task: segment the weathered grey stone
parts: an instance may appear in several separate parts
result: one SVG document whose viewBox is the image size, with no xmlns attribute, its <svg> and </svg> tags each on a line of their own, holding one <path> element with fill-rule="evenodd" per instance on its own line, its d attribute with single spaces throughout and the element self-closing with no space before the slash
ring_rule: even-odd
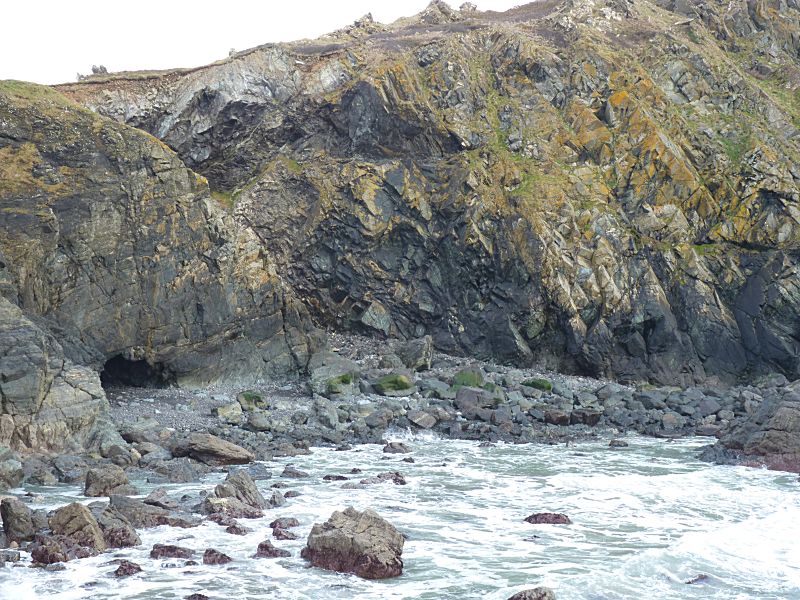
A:
<svg viewBox="0 0 800 600">
<path fill-rule="evenodd" d="M 397 349 L 397 354 L 407 368 L 417 371 L 429 370 L 431 367 L 433 348 L 433 341 L 430 335 L 400 344 Z"/>
<path fill-rule="evenodd" d="M 267 502 L 257 488 L 253 480 L 247 472 L 241 470 L 228 474 L 224 483 L 219 485 L 215 488 L 215 495 L 220 498 L 235 498 L 247 505 L 257 509 L 263 509 L 267 507 Z"/>
<path fill-rule="evenodd" d="M 177 442 L 171 452 L 177 457 L 188 456 L 210 465 L 243 464 L 254 461 L 255 457 L 252 452 L 232 443 L 210 434 L 204 433 L 192 433 Z"/>
<path fill-rule="evenodd" d="M 30 508 L 16 498 L 8 497 L 1 500 L 0 505 L 0 516 L 2 519 L 3 528 L 7 542 L 19 542 L 32 540 L 34 536 L 35 531 Z"/>
<path fill-rule="evenodd" d="M 94 497 L 116 495 L 132 495 L 137 493 L 135 488 L 130 484 L 127 475 L 123 469 L 115 465 L 105 465 L 90 469 L 87 473 L 84 491 L 84 495 Z"/>
</svg>

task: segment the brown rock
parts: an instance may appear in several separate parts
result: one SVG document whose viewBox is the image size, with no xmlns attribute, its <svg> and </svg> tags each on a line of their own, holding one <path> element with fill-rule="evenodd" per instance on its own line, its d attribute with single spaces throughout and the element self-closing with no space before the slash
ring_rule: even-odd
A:
<svg viewBox="0 0 800 600">
<path fill-rule="evenodd" d="M 252 452 L 242 447 L 207 433 L 192 433 L 174 446 L 172 451 L 175 456 L 188 456 L 210 465 L 245 464 L 253 461 L 255 457 Z"/>
<path fill-rule="evenodd" d="M 572 522 L 567 515 L 559 513 L 552 513 L 547 512 L 543 513 L 534 513 L 524 519 L 527 522 L 533 524 L 571 524 Z"/>
<path fill-rule="evenodd" d="M 54 534 L 61 535 L 71 538 L 79 545 L 101 552 L 107 548 L 103 533 L 97 521 L 88 508 L 80 503 L 73 503 L 56 510 L 49 519 L 49 525 Z"/>
<path fill-rule="evenodd" d="M 203 559 L 203 564 L 210 565 L 220 565 L 227 564 L 233 561 L 233 559 L 221 552 L 211 548 L 209 548 L 204 552 Z"/>
<path fill-rule="evenodd" d="M 122 560 L 117 568 L 112 574 L 116 577 L 125 577 L 133 575 L 138 573 L 142 571 L 142 567 L 137 564 L 126 560 Z"/>
<path fill-rule="evenodd" d="M 556 597 L 554 593 L 550 588 L 544 587 L 537 587 L 529 590 L 524 590 L 513 595 L 507 600 L 556 600 Z"/>
<path fill-rule="evenodd" d="M 299 526 L 300 524 L 299 520 L 295 518 L 291 517 L 280 517 L 280 518 L 273 520 L 269 525 L 270 528 L 275 528 L 286 529 Z"/>
<path fill-rule="evenodd" d="M 277 548 L 272 544 L 270 540 L 265 540 L 258 545 L 257 552 L 253 558 L 269 558 L 288 557 L 292 555 L 289 551 Z"/>
<path fill-rule="evenodd" d="M 315 566 L 333 571 L 353 573 L 367 579 L 381 579 L 401 575 L 403 567 L 402 554 L 404 539 L 397 529 L 369 508 L 361 513 L 350 507 L 341 512 L 334 512 L 325 524 L 314 524 L 301 555 Z"/>
<path fill-rule="evenodd" d="M 154 545 L 150 553 L 150 557 L 155 559 L 166 558 L 174 558 L 187 559 L 192 557 L 195 552 L 191 549 L 174 545 L 154 544 Z"/>
<path fill-rule="evenodd" d="M 18 542 L 32 540 L 34 537 L 34 529 L 31 510 L 24 503 L 17 499 L 12 497 L 6 497 L 0 503 L 0 513 L 7 542 Z"/>
</svg>

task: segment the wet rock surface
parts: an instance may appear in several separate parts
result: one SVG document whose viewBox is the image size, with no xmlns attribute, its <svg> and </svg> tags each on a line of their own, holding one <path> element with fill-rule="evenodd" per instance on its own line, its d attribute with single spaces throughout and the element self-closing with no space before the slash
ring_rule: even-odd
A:
<svg viewBox="0 0 800 600">
<path fill-rule="evenodd" d="M 359 512 L 349 507 L 341 512 L 336 512 L 323 524 L 314 525 L 301 555 L 313 565 L 324 569 L 355 574 L 366 579 L 381 579 L 398 576 L 402 573 L 403 563 L 401 558 L 404 542 L 404 538 L 393 526 L 369 509 Z"/>
</svg>

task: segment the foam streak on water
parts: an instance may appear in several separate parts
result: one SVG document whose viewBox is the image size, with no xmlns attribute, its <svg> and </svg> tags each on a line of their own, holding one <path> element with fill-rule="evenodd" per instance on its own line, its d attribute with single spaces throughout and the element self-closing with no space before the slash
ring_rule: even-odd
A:
<svg viewBox="0 0 800 600">
<path fill-rule="evenodd" d="M 504 600 L 517 591 L 537 585 L 551 586 L 560 599 L 584 600 L 661 599 L 800 599 L 800 497 L 796 475 L 754 469 L 713 466 L 694 459 L 699 440 L 667 441 L 630 437 L 631 447 L 613 451 L 600 442 L 568 448 L 533 445 L 501 445 L 481 449 L 476 443 L 420 437 L 407 440 L 415 449 L 415 464 L 402 463 L 396 454 L 386 461 L 379 446 L 362 446 L 349 453 L 317 448 L 312 456 L 280 459 L 312 474 L 311 480 L 288 481 L 304 494 L 259 520 L 241 521 L 256 531 L 243 537 L 230 535 L 212 522 L 190 531 L 165 527 L 141 532 L 143 546 L 66 564 L 66 571 L 52 573 L 21 567 L 0 569 L 0 599 L 176 599 L 198 591 L 213 598 L 358 599 L 449 599 L 482 598 Z M 349 504 L 359 509 L 372 507 L 407 534 L 404 576 L 381 583 L 308 568 L 299 555 L 310 526 Z M 151 560 L 147 554 L 153 543 L 177 543 L 201 551 L 212 546 L 235 558 L 228 566 L 162 567 L 163 560 Z M 268 523 L 278 516 L 296 516 L 301 522 L 298 541 L 275 541 L 294 555 L 287 559 L 251 559 L 258 543 L 269 536 Z M 322 482 L 324 474 L 347 474 L 353 466 L 364 470 L 363 477 L 387 470 L 402 470 L 409 483 L 405 486 L 385 484 L 344 491 L 339 482 Z M 101 565 L 118 556 L 140 563 L 145 572 L 122 581 L 107 576 L 115 567 Z M 522 521 L 529 513 L 548 511 L 568 513 L 572 526 L 530 525 Z M 47 489 L 46 504 L 56 506 L 70 500 L 76 489 Z M 216 478 L 201 484 L 175 486 L 175 491 L 210 489 Z M 709 576 L 704 582 L 690 585 L 684 582 L 702 573 Z M 257 483 L 265 492 L 274 479 Z"/>
</svg>

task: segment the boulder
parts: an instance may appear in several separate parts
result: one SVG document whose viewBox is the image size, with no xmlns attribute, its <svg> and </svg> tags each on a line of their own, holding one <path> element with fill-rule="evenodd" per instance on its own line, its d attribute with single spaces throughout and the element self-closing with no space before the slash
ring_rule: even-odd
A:
<svg viewBox="0 0 800 600">
<path fill-rule="evenodd" d="M 208 515 L 219 514 L 235 519 L 244 518 L 259 518 L 263 516 L 263 511 L 245 503 L 234 497 L 208 497 L 203 502 L 201 506 L 201 512 Z"/>
<path fill-rule="evenodd" d="M 244 417 L 241 404 L 237 401 L 235 402 L 215 407 L 212 411 L 212 413 L 225 423 L 236 425 L 242 422 Z"/>
<path fill-rule="evenodd" d="M 380 579 L 398 576 L 402 573 L 403 562 L 401 557 L 404 543 L 404 538 L 397 529 L 369 508 L 360 513 L 351 506 L 341 512 L 336 510 L 324 524 L 314 524 L 308 538 L 306 547 L 302 551 L 301 556 L 310 561 L 312 565 L 329 570 L 354 574 L 365 579 Z"/>
<path fill-rule="evenodd" d="M 433 350 L 433 343 L 431 335 L 426 336 L 400 344 L 397 349 L 396 354 L 402 361 L 407 368 L 417 371 L 429 370 L 431 366 Z"/>
<path fill-rule="evenodd" d="M 278 540 L 294 540 L 298 538 L 297 534 L 294 533 L 282 528 L 273 528 L 272 533 L 273 537 Z"/>
<path fill-rule="evenodd" d="M 259 544 L 254 558 L 271 558 L 288 557 L 292 555 L 289 551 L 277 548 L 272 544 L 270 540 L 265 540 Z"/>
<path fill-rule="evenodd" d="M 49 522 L 50 528 L 54 534 L 68 537 L 74 540 L 79 545 L 101 552 L 107 548 L 106 542 L 99 524 L 87 507 L 79 503 L 73 503 L 57 509 L 50 517 Z"/>
<path fill-rule="evenodd" d="M 203 559 L 203 564 L 208 565 L 220 565 L 227 564 L 233 561 L 231 557 L 213 548 L 209 548 L 204 552 Z"/>
<path fill-rule="evenodd" d="M 294 527 L 298 527 L 300 523 L 298 519 L 291 517 L 280 517 L 280 518 L 273 520 L 269 525 L 270 528 L 276 528 L 285 529 Z"/>
<path fill-rule="evenodd" d="M 429 412 L 416 410 L 414 411 L 410 411 L 406 416 L 411 423 L 423 429 L 430 429 L 436 425 L 437 421 L 436 417 Z"/>
<path fill-rule="evenodd" d="M 245 471 L 240 470 L 233 473 L 229 473 L 226 478 L 225 483 L 217 485 L 214 493 L 219 498 L 235 498 L 247 505 L 256 509 L 263 509 L 267 507 L 268 503 L 259 491 L 250 475 Z"/>
<path fill-rule="evenodd" d="M 360 366 L 356 363 L 331 352 L 321 352 L 312 356 L 308 366 L 309 374 L 309 383 L 312 393 L 327 397 L 341 397 L 352 396 L 358 389 L 357 383 L 360 375 Z"/>
<path fill-rule="evenodd" d="M 96 497 L 116 495 L 133 495 L 137 493 L 136 489 L 130 484 L 127 475 L 123 469 L 116 465 L 104 465 L 87 470 L 84 492 L 84 496 Z"/>
<path fill-rule="evenodd" d="M 542 513 L 534 513 L 524 519 L 527 522 L 533 524 L 571 524 L 572 522 L 567 515 L 560 513 L 553 513 L 546 512 Z"/>
<path fill-rule="evenodd" d="M 142 571 L 141 566 L 137 564 L 127 560 L 121 560 L 117 568 L 112 572 L 113 576 L 118 578 L 123 577 L 127 577 L 138 573 Z"/>
<path fill-rule="evenodd" d="M 136 531 L 127 518 L 115 508 L 111 506 L 105 506 L 96 508 L 90 507 L 103 533 L 106 544 L 109 548 L 120 548 L 137 546 L 141 544 L 141 540 Z"/>
<path fill-rule="evenodd" d="M 159 544 L 154 544 L 150 553 L 150 557 L 154 559 L 169 558 L 173 558 L 188 559 L 194 556 L 195 552 L 191 549 L 175 545 Z"/>
<path fill-rule="evenodd" d="M 236 398 L 240 406 L 243 411 L 253 411 L 259 409 L 267 408 L 267 403 L 261 393 L 250 390 L 246 390 L 238 394 Z"/>
<path fill-rule="evenodd" d="M 13 497 L 5 497 L 0 504 L 0 517 L 2 517 L 3 528 L 7 542 L 16 542 L 29 541 L 33 539 L 35 531 L 31 511 L 23 502 Z"/>
<path fill-rule="evenodd" d="M 178 441 L 171 451 L 177 457 L 188 456 L 209 465 L 245 464 L 253 461 L 255 457 L 253 453 L 237 445 L 207 433 L 193 433 Z"/>
<path fill-rule="evenodd" d="M 303 478 L 308 478 L 309 474 L 305 472 L 298 469 L 292 465 L 287 465 L 281 473 L 281 477 L 298 479 Z"/>
<path fill-rule="evenodd" d="M 554 593 L 550 588 L 544 587 L 536 587 L 536 588 L 520 591 L 512 596 L 507 600 L 556 600 L 556 597 Z"/>
</svg>

